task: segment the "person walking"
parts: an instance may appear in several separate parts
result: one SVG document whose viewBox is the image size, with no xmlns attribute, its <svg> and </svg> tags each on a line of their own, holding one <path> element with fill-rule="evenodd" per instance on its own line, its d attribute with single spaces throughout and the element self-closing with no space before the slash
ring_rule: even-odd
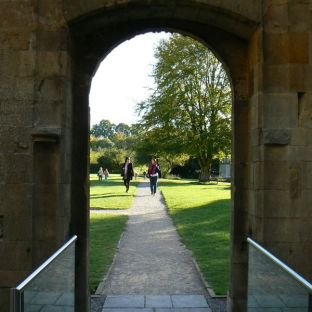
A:
<svg viewBox="0 0 312 312">
<path fill-rule="evenodd" d="M 151 193 L 153 196 L 156 192 L 157 186 L 157 181 L 159 174 L 159 170 L 156 161 L 153 157 L 150 163 L 148 168 L 148 172 L 147 173 L 150 180 L 150 185 Z"/>
<path fill-rule="evenodd" d="M 109 173 L 108 169 L 105 169 L 104 172 L 105 182 L 108 182 Z"/>
<path fill-rule="evenodd" d="M 122 172 L 121 174 L 123 177 L 124 184 L 126 188 L 126 192 L 130 191 L 129 190 L 130 184 L 130 180 L 132 180 L 134 175 L 133 166 L 131 162 L 130 157 L 126 157 L 125 160 L 125 162 L 122 167 Z"/>
<path fill-rule="evenodd" d="M 98 177 L 99 181 L 103 181 L 102 180 L 104 174 L 103 169 L 104 168 L 100 167 L 98 173 Z"/>
</svg>

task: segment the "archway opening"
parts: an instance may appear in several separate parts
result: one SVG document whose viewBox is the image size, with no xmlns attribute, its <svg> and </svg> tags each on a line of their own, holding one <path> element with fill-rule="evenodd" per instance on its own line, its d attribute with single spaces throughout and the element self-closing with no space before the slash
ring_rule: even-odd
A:
<svg viewBox="0 0 312 312">
<path fill-rule="evenodd" d="M 139 90 L 131 96 L 121 98 L 117 95 L 127 93 L 127 86 L 137 80 L 133 71 L 143 66 L 135 63 L 131 55 L 140 53 L 141 47 L 134 51 L 129 50 L 122 54 L 124 44 L 119 45 L 107 56 L 98 68 L 92 82 L 90 96 L 91 134 L 90 149 L 90 179 L 91 237 L 91 289 L 99 277 L 95 277 L 95 270 L 100 274 L 100 279 L 105 272 L 94 269 L 100 265 L 97 248 L 108 250 L 104 243 L 112 244 L 105 229 L 113 230 L 109 223 L 113 223 L 122 230 L 125 218 L 121 217 L 119 221 L 115 213 L 116 209 L 129 208 L 128 193 L 124 194 L 120 174 L 124 155 L 131 155 L 135 165 L 136 183 L 140 178 L 143 183 L 148 169 L 148 161 L 154 155 L 158 156 L 162 169 L 162 173 L 165 178 L 159 184 L 168 206 L 170 215 L 177 226 L 183 242 L 193 253 L 206 279 L 218 295 L 226 295 L 229 281 L 230 191 L 230 175 L 229 164 L 223 160 L 230 157 L 232 92 L 229 79 L 222 64 L 206 46 L 187 36 L 176 34 L 154 34 L 156 45 L 149 61 L 151 70 L 146 70 L 144 82 L 140 87 L 151 90 L 129 101 L 127 98 L 133 98 Z M 125 106 L 117 104 L 122 101 L 129 106 L 134 102 L 141 118 L 127 124 L 129 112 Z M 143 38 L 153 34 L 136 36 L 128 42 L 138 47 Z M 132 69 L 128 73 L 123 58 L 131 62 Z M 99 217 L 100 213 L 108 209 L 115 214 Z M 96 237 L 100 231 L 102 221 L 102 243 Z M 109 70 L 110 64 L 115 62 L 114 73 Z M 188 138 L 188 142 L 183 144 L 181 137 Z M 181 199 L 177 202 L 172 203 L 172 197 Z M 151 74 L 155 78 L 148 83 L 148 78 Z M 177 293 L 177 289 L 171 289 L 168 293 Z M 96 107 L 97 100 L 101 105 L 101 110 Z M 152 141 L 158 137 L 159 139 L 155 145 Z M 117 77 L 115 84 L 108 84 Z M 176 116 L 177 110 L 181 110 L 181 114 Z M 123 209 L 119 215 L 127 214 Z M 137 81 L 131 88 L 137 88 Z M 125 79 L 126 87 L 121 84 Z M 98 292 L 103 290 L 102 283 Z M 177 136 L 170 135 L 178 131 Z M 108 168 L 109 176 L 104 172 Z M 182 228 L 191 228 L 186 232 Z M 147 46 L 142 52 L 147 53 Z M 211 286 L 210 295 L 214 293 Z M 168 107 L 176 103 L 176 107 Z M 153 54 L 159 57 L 153 59 Z M 195 146 L 190 150 L 190 144 Z M 181 191 L 185 196 L 181 198 Z M 139 287 L 134 284 L 133 288 Z"/>
<path fill-rule="evenodd" d="M 88 169 L 89 141 L 88 96 L 92 78 L 101 60 L 121 42 L 138 34 L 150 31 L 166 30 L 173 31 L 177 30 L 181 33 L 191 34 L 193 38 L 198 38 L 214 51 L 224 62 L 232 79 L 233 97 L 233 136 L 232 154 L 233 171 L 232 180 L 233 184 L 231 206 L 231 269 L 229 295 L 230 309 L 245 310 L 247 294 L 246 239 L 248 228 L 248 190 L 249 186 L 248 155 L 250 149 L 249 130 L 249 107 L 246 105 L 248 101 L 248 74 L 247 69 L 248 53 L 248 46 L 245 40 L 252 31 L 250 24 L 243 20 L 237 22 L 242 27 L 224 30 L 202 18 L 196 19 L 198 11 L 196 5 L 185 10 L 182 4 L 175 7 L 171 7 L 166 10 L 142 6 L 133 8 L 129 6 L 126 12 L 120 8 L 113 12 L 109 10 L 98 12 L 75 21 L 71 24 L 73 43 L 73 62 L 74 66 L 73 77 L 73 142 L 72 149 L 74 157 L 72 166 L 82 170 L 72 172 L 72 231 L 78 233 L 81 238 L 77 254 L 79 272 L 77 276 L 78 286 L 76 292 L 78 299 L 77 303 L 83 310 L 87 300 L 88 290 L 86 286 L 88 278 L 87 270 L 88 256 L 88 208 L 89 204 L 88 184 L 89 178 Z M 205 8 L 201 7 L 201 17 L 212 15 L 209 7 Z M 117 19 L 111 19 L 112 12 Z M 197 13 L 192 15 L 193 8 Z"/>
</svg>

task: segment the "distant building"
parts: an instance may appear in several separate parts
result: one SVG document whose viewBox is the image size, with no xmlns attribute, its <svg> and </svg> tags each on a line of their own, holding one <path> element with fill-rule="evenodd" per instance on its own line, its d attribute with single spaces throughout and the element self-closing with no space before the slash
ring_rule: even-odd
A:
<svg viewBox="0 0 312 312">
<path fill-rule="evenodd" d="M 227 179 L 230 179 L 231 177 L 231 159 L 229 158 L 224 158 L 222 159 L 221 159 L 219 167 L 219 177 Z"/>
</svg>

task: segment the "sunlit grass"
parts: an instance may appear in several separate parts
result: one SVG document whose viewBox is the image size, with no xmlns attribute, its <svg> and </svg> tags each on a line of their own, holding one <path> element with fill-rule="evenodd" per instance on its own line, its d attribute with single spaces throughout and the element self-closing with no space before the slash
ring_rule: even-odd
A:
<svg viewBox="0 0 312 312">
<path fill-rule="evenodd" d="M 110 174 L 108 182 L 103 181 L 99 181 L 96 174 L 90 174 L 90 208 L 103 209 L 125 209 L 130 208 L 135 194 L 138 181 L 132 180 L 130 183 L 130 188 L 128 193 L 125 192 L 125 187 L 121 176 L 116 174 Z"/>
<path fill-rule="evenodd" d="M 110 215 L 98 213 L 91 213 L 90 216 L 90 275 L 89 284 L 90 290 L 93 294 L 108 270 L 112 262 L 120 236 L 124 230 L 128 217 L 124 215 Z"/>
<path fill-rule="evenodd" d="M 161 180 L 160 187 L 162 191 L 171 216 L 184 244 L 192 251 L 206 279 L 217 294 L 226 295 L 229 282 L 229 248 L 230 214 L 230 183 L 225 183 L 201 185 L 195 181 L 187 180 Z"/>
</svg>

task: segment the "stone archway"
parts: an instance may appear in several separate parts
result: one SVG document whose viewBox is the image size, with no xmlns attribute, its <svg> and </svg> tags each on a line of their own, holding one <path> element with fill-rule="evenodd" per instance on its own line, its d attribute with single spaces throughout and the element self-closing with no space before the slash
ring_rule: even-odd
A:
<svg viewBox="0 0 312 312">
<path fill-rule="evenodd" d="M 232 79 L 234 93 L 233 108 L 233 170 L 231 248 L 231 283 L 229 295 L 229 311 L 244 311 L 246 306 L 246 234 L 250 235 L 306 278 L 312 278 L 311 260 L 306 256 L 312 253 L 311 211 L 312 167 L 311 139 L 312 135 L 311 105 L 312 101 L 312 34 L 311 23 L 312 9 L 310 1 L 294 0 L 275 1 L 263 0 L 64 0 L 31 1 L 17 0 L 13 1 L 0 1 L 1 22 L 0 75 L 0 256 L 0 309 L 7 312 L 9 304 L 9 288 L 15 285 L 74 233 L 79 235 L 77 256 L 77 309 L 85 312 L 88 308 L 88 251 L 88 95 L 92 76 L 99 62 L 115 45 L 136 34 L 160 29 L 174 30 L 191 35 L 207 44 L 224 62 Z"/>
<path fill-rule="evenodd" d="M 88 96 L 92 77 L 95 72 L 100 61 L 119 43 L 136 35 L 149 31 L 165 30 L 182 32 L 190 35 L 200 40 L 210 47 L 223 61 L 231 77 L 234 92 L 233 107 L 233 174 L 234 172 L 232 199 L 231 260 L 231 277 L 229 297 L 229 310 L 236 311 L 244 311 L 246 307 L 247 285 L 247 271 L 246 241 L 248 225 L 248 200 L 247 196 L 249 172 L 248 167 L 250 140 L 250 122 L 248 102 L 248 39 L 252 34 L 256 24 L 246 19 L 237 20 L 225 13 L 217 12 L 208 6 L 194 4 L 192 0 L 186 5 L 178 5 L 162 4 L 148 5 L 138 4 L 125 6 L 121 5 L 99 10 L 70 22 L 72 39 L 73 79 L 73 145 L 72 156 L 73 168 L 81 168 L 81 171 L 73 170 L 72 182 L 72 216 L 73 224 L 79 224 L 79 227 L 73 227 L 72 231 L 85 238 L 84 243 L 80 246 L 78 259 L 85 261 L 79 263 L 80 269 L 77 278 L 79 286 L 77 290 L 78 306 L 84 307 L 87 294 L 86 283 L 87 278 L 85 266 L 87 259 L 87 221 L 88 213 L 86 209 L 88 202 L 87 182 L 88 178 L 87 173 L 88 142 L 89 130 Z M 223 26 L 230 28 L 235 25 L 230 32 L 215 26 Z M 208 21 L 212 17 L 215 23 Z M 81 227 L 82 222 L 85 226 Z"/>
</svg>

